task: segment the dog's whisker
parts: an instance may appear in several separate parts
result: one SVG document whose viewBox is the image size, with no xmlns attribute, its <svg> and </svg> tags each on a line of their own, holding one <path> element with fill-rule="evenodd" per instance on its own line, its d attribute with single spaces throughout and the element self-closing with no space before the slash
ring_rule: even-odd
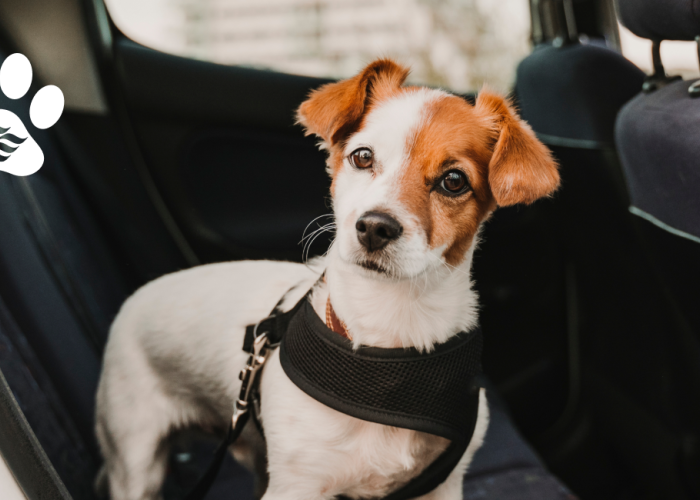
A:
<svg viewBox="0 0 700 500">
<path fill-rule="evenodd" d="M 306 229 L 314 222 L 324 217 L 334 217 L 334 214 L 332 213 L 326 213 L 328 214 L 323 214 L 316 217 L 311 221 L 307 224 Z"/>
<path fill-rule="evenodd" d="M 423 278 L 423 286 L 420 294 L 419 299 L 421 299 L 425 293 L 427 289 L 429 284 L 428 277 L 428 273 L 424 272 L 423 274 L 422 272 Z"/>
<path fill-rule="evenodd" d="M 317 232 L 327 228 L 336 227 L 336 226 L 335 222 L 332 222 L 319 227 L 310 233 L 305 236 L 302 240 L 307 239 Z"/>
<path fill-rule="evenodd" d="M 470 274 L 461 269 L 460 269 L 445 262 L 442 262 L 447 268 L 465 275 L 465 276 L 470 277 Z"/>
<path fill-rule="evenodd" d="M 334 226 L 329 228 L 323 228 L 311 234 L 304 243 L 304 247 L 302 248 L 306 249 L 309 245 L 311 241 L 318 237 L 321 233 L 334 231 L 335 230 Z"/>
<path fill-rule="evenodd" d="M 329 232 L 336 229 L 335 223 L 331 223 L 323 226 L 317 229 L 305 237 L 302 241 L 306 240 L 302 252 L 302 256 L 306 249 L 310 246 L 311 242 L 323 232 Z"/>
<path fill-rule="evenodd" d="M 325 257 L 327 257 L 330 251 L 335 243 L 336 239 L 337 238 L 333 237 L 330 242 L 327 250 L 325 251 L 323 255 Z"/>
<path fill-rule="evenodd" d="M 316 221 L 324 217 L 334 217 L 334 213 L 329 213 L 327 214 L 323 214 L 319 216 L 314 218 L 313 220 L 308 223 L 304 230 L 302 234 L 302 239 L 299 243 L 303 241 L 307 231 L 312 224 Z"/>
<path fill-rule="evenodd" d="M 325 232 L 331 232 L 331 229 L 335 229 L 335 223 L 325 225 L 312 233 L 313 237 L 307 240 L 302 251 L 302 260 L 307 263 L 312 244 L 319 236 Z"/>
<path fill-rule="evenodd" d="M 335 242 L 335 238 L 334 236 L 331 240 L 327 249 L 321 256 L 322 257 L 327 257 L 332 247 Z M 303 263 L 308 269 L 313 270 L 310 266 L 308 262 L 308 260 L 304 259 L 302 255 L 302 261 Z"/>
<path fill-rule="evenodd" d="M 313 236 L 316 233 L 325 229 L 331 228 L 335 228 L 336 226 L 335 222 L 333 222 L 327 224 L 323 226 L 321 226 L 310 233 L 304 236 L 300 242 L 298 243 L 301 243 Z"/>
<path fill-rule="evenodd" d="M 326 227 L 324 226 L 315 231 L 309 235 L 309 237 L 306 242 L 303 250 L 306 251 L 306 256 L 308 259 L 308 254 L 313 241 L 319 237 L 322 233 L 330 231 L 330 227 Z"/>
</svg>

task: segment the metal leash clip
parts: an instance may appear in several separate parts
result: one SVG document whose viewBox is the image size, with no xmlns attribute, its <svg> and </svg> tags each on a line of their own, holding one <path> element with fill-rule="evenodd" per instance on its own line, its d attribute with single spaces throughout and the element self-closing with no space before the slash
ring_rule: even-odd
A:
<svg viewBox="0 0 700 500">
<path fill-rule="evenodd" d="M 270 343 L 267 333 L 262 333 L 255 337 L 253 344 L 253 351 L 250 355 L 245 367 L 240 371 L 239 378 L 242 382 L 238 400 L 235 401 L 232 422 L 233 428 L 235 428 L 240 417 L 247 413 L 249 409 L 249 405 L 252 393 L 258 373 L 264 365 L 267 359 L 269 353 Z"/>
</svg>

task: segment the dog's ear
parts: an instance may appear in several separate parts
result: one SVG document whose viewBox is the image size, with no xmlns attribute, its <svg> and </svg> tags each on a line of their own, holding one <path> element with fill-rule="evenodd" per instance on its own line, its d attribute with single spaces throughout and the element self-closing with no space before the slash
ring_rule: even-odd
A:
<svg viewBox="0 0 700 500">
<path fill-rule="evenodd" d="M 380 59 L 370 64 L 355 77 L 336 83 L 327 84 L 312 92 L 309 97 L 300 107 L 297 113 L 297 119 L 306 129 L 307 135 L 314 134 L 318 136 L 330 145 L 337 143 L 353 131 L 368 108 L 375 102 L 396 92 L 404 82 L 408 74 L 408 69 L 388 59 Z"/>
<path fill-rule="evenodd" d="M 529 204 L 542 197 L 550 195 L 558 188 L 560 181 L 557 165 L 550 152 L 537 138 L 529 126 L 518 117 L 511 104 L 501 96 L 484 89 L 481 90 L 476 101 L 476 108 L 483 116 L 495 134 L 493 153 L 489 165 L 488 181 L 496 203 L 500 206 L 508 206 L 520 203 Z"/>
</svg>

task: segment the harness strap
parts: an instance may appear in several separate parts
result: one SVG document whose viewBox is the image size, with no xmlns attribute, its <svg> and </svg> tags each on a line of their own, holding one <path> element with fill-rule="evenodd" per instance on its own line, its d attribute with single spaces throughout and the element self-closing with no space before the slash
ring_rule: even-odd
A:
<svg viewBox="0 0 700 500">
<path fill-rule="evenodd" d="M 444 482 L 460 461 L 472 438 L 478 414 L 479 392 L 476 377 L 481 371 L 482 336 L 480 329 L 460 333 L 444 343 L 436 346 L 431 352 L 421 352 L 414 348 L 387 348 L 365 347 L 354 348 L 351 341 L 330 329 L 317 315 L 308 301 L 304 301 L 303 306 L 291 320 L 280 346 L 280 363 L 288 378 L 305 393 L 325 405 L 349 416 L 376 423 L 423 432 L 449 439 L 451 443 L 428 467 L 402 487 L 386 496 L 384 500 L 404 500 L 425 495 Z"/>
<path fill-rule="evenodd" d="M 435 348 L 431 353 L 421 353 L 414 349 L 385 349 L 365 347 L 353 350 L 351 341 L 333 332 L 315 313 L 309 302 L 308 293 L 290 310 L 284 313 L 279 310 L 283 297 L 269 316 L 257 324 L 247 326 L 243 349 L 251 354 L 247 365 L 241 373 L 242 386 L 227 437 L 217 449 L 207 470 L 185 500 L 203 500 L 216 477 L 228 449 L 239 436 L 250 415 L 249 406 L 255 408 L 253 402 L 258 393 L 259 375 L 269 350 L 281 344 L 280 361 L 285 372 L 295 385 L 318 401 L 345 414 L 368 421 L 430 433 L 450 440 L 448 448 L 421 473 L 396 491 L 386 496 L 383 500 L 406 500 L 427 494 L 447 479 L 462 458 L 472 438 L 478 416 L 479 392 L 474 378 L 480 371 L 482 337 L 479 329 L 462 333 Z M 333 368 L 324 373 L 323 364 Z M 393 382 L 385 382 L 393 376 Z"/>
<path fill-rule="evenodd" d="M 432 491 L 446 480 L 458 464 L 466 451 L 474 431 L 478 413 L 474 412 L 473 416 L 466 425 L 466 429 L 469 437 L 467 440 L 454 440 L 443 453 L 435 460 L 420 474 L 414 478 L 401 488 L 385 497 L 384 500 L 403 500 L 415 498 L 425 495 Z M 478 406 L 479 398 L 478 393 L 474 396 L 470 396 L 473 405 Z"/>
<path fill-rule="evenodd" d="M 279 308 L 283 302 L 287 294 L 282 297 L 268 317 L 254 325 L 247 325 L 244 339 L 243 350 L 249 353 L 253 353 L 253 346 L 255 338 L 262 334 L 267 334 L 270 343 L 270 347 L 277 347 L 288 329 L 290 321 L 304 304 L 308 296 L 308 292 L 293 308 L 286 312 L 281 312 Z"/>
</svg>

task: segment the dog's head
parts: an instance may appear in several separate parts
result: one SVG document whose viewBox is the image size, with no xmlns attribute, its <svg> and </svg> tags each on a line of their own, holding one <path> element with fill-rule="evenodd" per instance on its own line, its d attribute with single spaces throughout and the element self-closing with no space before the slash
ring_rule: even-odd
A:
<svg viewBox="0 0 700 500">
<path fill-rule="evenodd" d="M 481 91 L 474 106 L 461 98 L 439 90 L 402 86 L 409 70 L 389 60 L 383 59 L 374 62 L 353 78 L 318 88 L 299 108 L 298 119 L 308 133 L 317 135 L 329 152 L 328 167 L 332 180 L 331 190 L 337 225 L 336 247 L 341 259 L 379 277 L 406 278 L 414 277 L 437 265 L 457 266 L 463 261 L 473 243 L 480 225 L 496 207 L 532 202 L 553 192 L 559 185 L 557 166 L 546 147 L 539 142 L 527 124 L 520 120 L 507 100 L 486 90 Z"/>
</svg>

